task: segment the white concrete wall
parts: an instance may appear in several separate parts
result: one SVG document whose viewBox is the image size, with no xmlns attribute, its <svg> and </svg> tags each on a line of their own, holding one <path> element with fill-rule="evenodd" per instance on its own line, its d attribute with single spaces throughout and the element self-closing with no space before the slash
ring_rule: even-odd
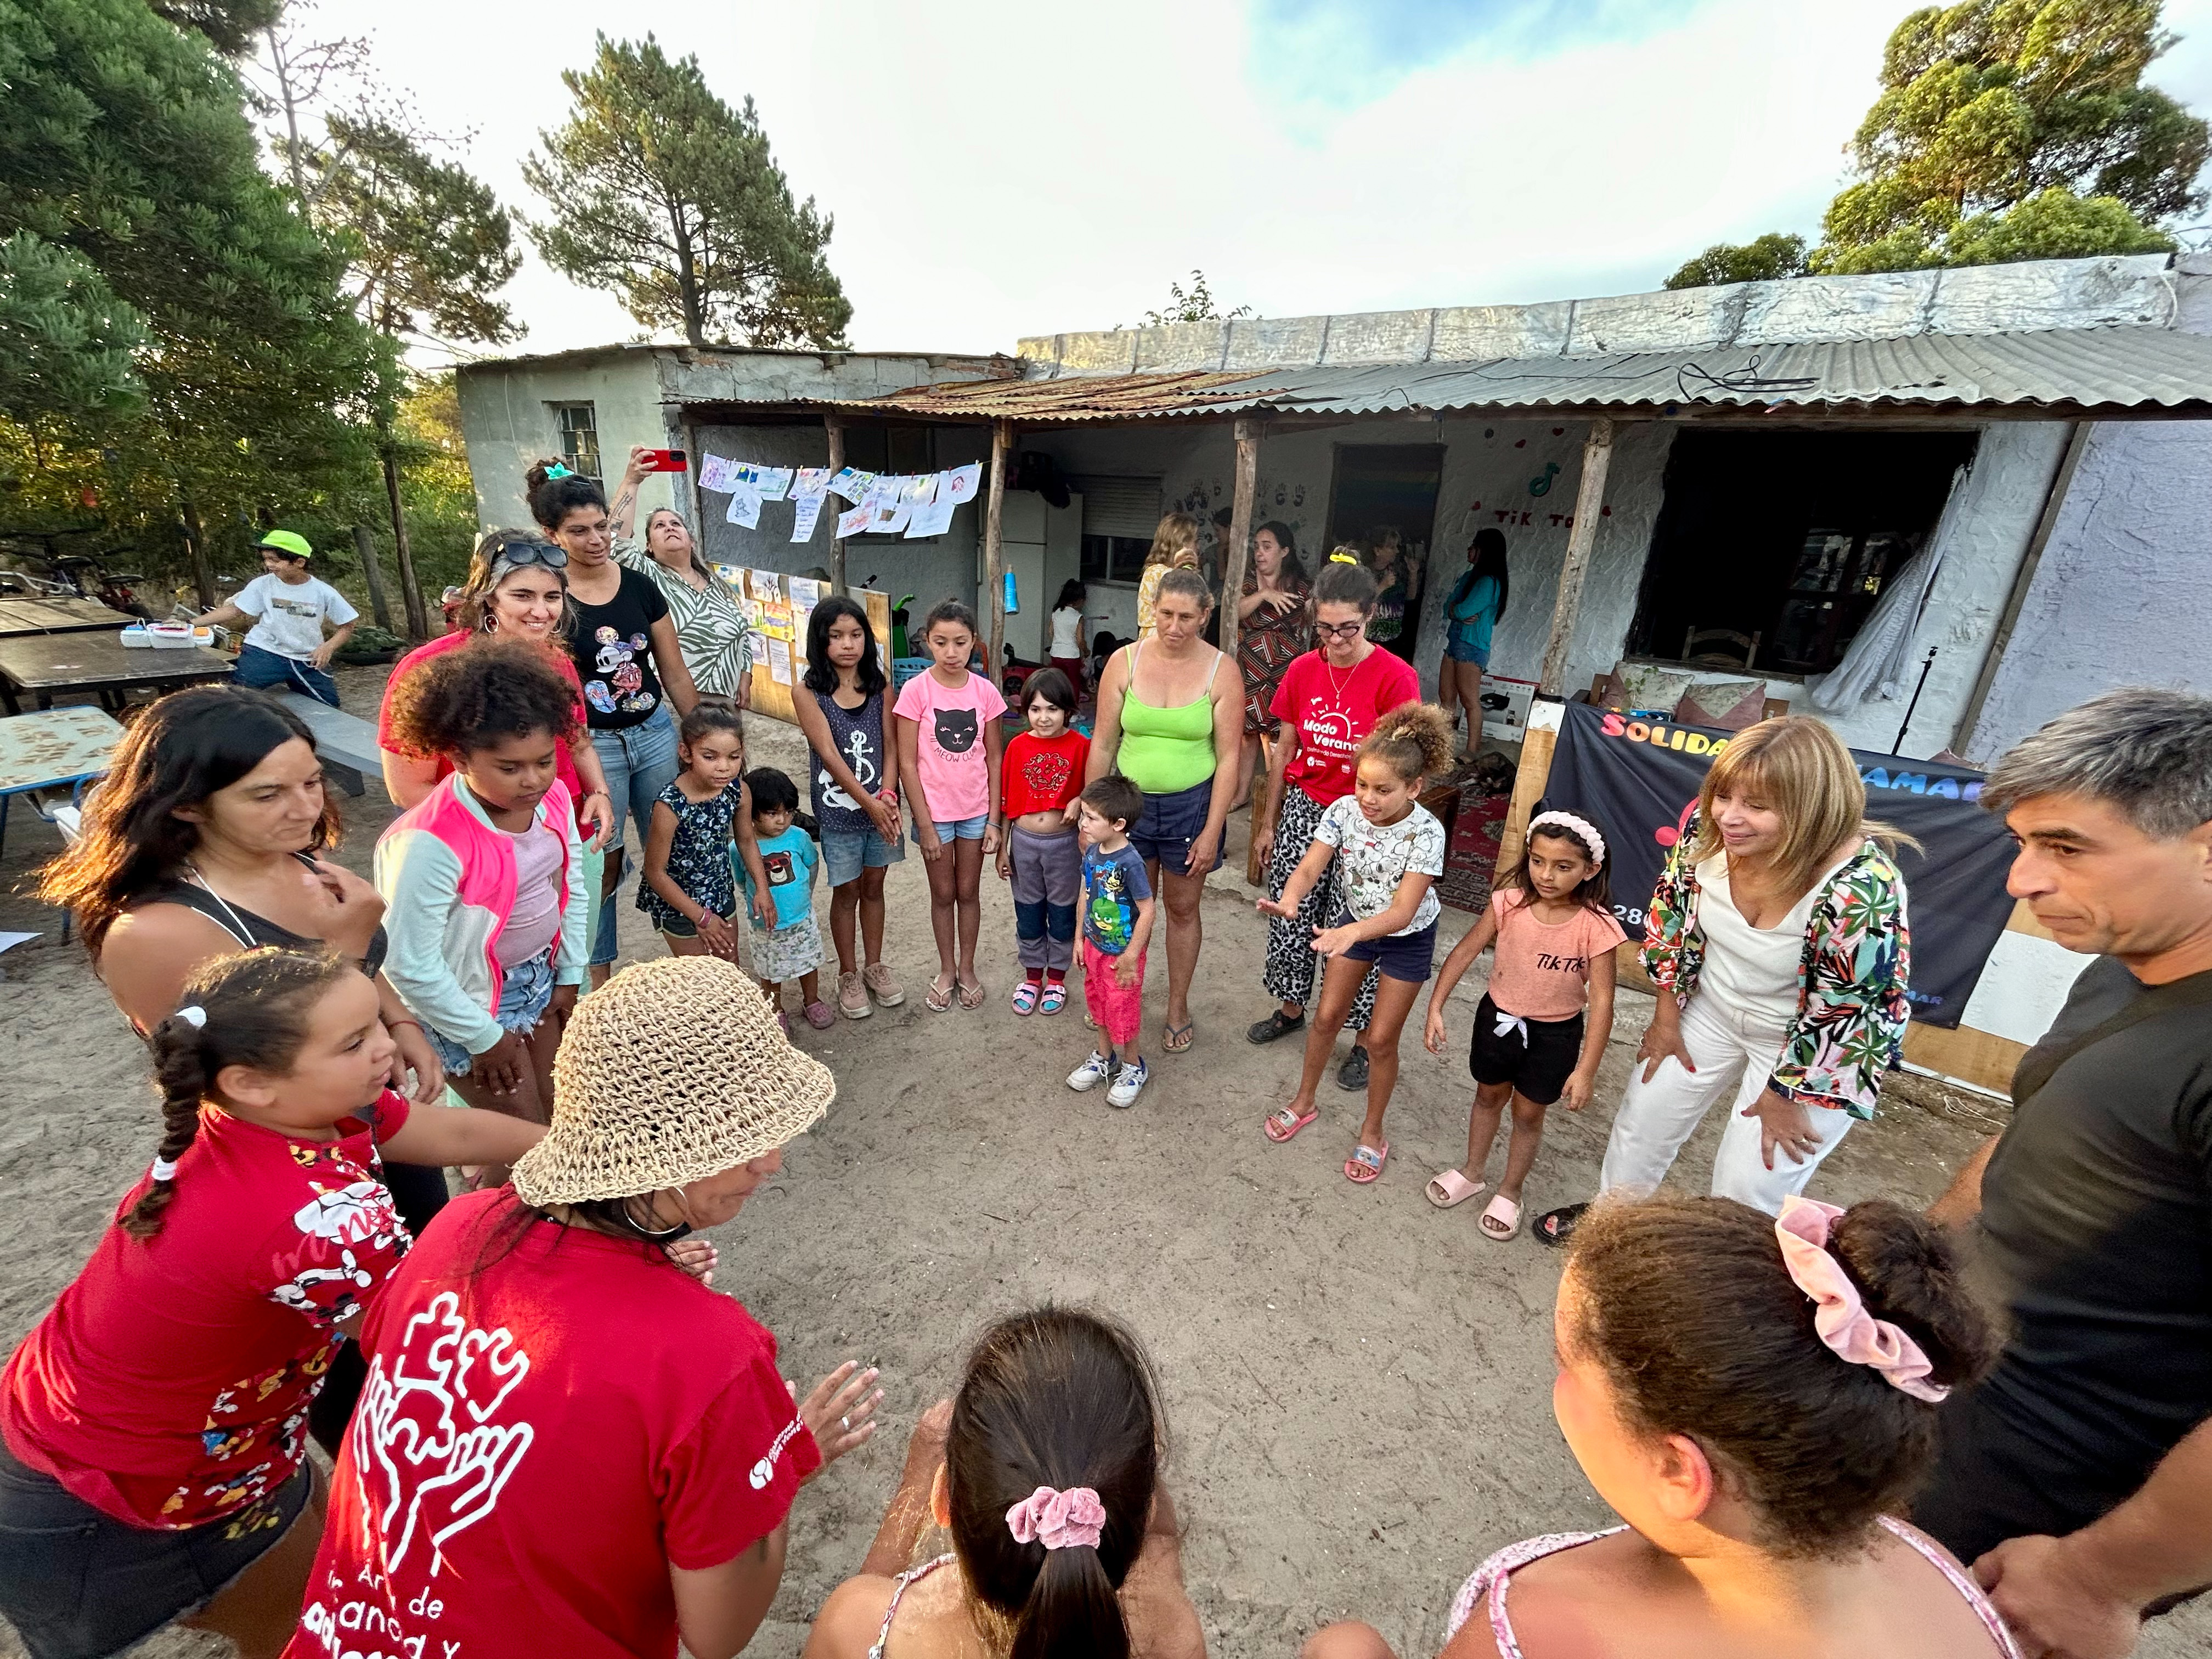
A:
<svg viewBox="0 0 2212 1659">
<path fill-rule="evenodd" d="M 593 356 L 574 354 L 534 362 L 481 364 L 463 368 L 456 377 L 461 417 L 481 526 L 526 528 L 532 524 L 523 483 L 526 470 L 540 459 L 562 453 L 555 404 L 593 403 L 603 465 L 618 477 L 631 446 L 678 447 L 670 414 L 662 408 L 663 393 L 655 351 L 617 349 Z M 664 486 L 649 480 L 644 507 L 670 504 Z"/>
<path fill-rule="evenodd" d="M 2189 422 L 2101 422 L 2094 428 L 2030 586 L 2006 652 L 1965 752 L 1983 766 L 2049 720 L 2105 690 L 2130 684 L 2212 689 L 2212 424 Z"/>
<path fill-rule="evenodd" d="M 1540 665 L 1576 496 L 1586 423 L 1451 417 L 1441 422 L 1378 422 L 1270 436 L 1261 447 L 1254 523 L 1278 520 L 1290 526 L 1310 574 L 1322 562 L 1335 450 L 1341 444 L 1443 443 L 1445 454 L 1416 660 L 1430 695 L 1442 652 L 1442 608 L 1432 602 L 1456 580 L 1473 531 L 1488 524 L 1506 534 L 1512 571 L 1511 598 L 1495 638 L 1492 667 L 1504 676 L 1534 679 Z M 1569 690 L 1613 665 L 1633 616 L 1673 428 L 1647 423 L 1623 428 L 1611 465 L 1605 516 L 1583 597 L 1567 679 Z M 1161 477 L 1165 508 L 1191 510 L 1205 519 L 1232 501 L 1234 445 L 1226 427 L 1084 429 L 1041 434 L 1028 445 L 1047 450 L 1070 472 Z M 1093 583 L 1088 610 L 1115 617 L 1105 624 L 1126 637 L 1134 626 L 1133 592 Z"/>
<path fill-rule="evenodd" d="M 1585 422 L 1542 420 L 1509 422 L 1454 416 L 1439 422 L 1379 422 L 1268 437 L 1261 450 L 1255 523 L 1276 517 L 1291 526 L 1310 572 L 1322 558 L 1334 450 L 1339 444 L 1443 443 L 1446 447 L 1428 592 L 1439 597 L 1455 578 L 1474 531 L 1490 525 L 1506 535 L 1512 575 L 1510 602 L 1494 635 L 1492 671 L 1511 678 L 1535 679 L 1540 669 L 1579 483 Z M 1985 427 L 1913 649 L 1917 661 L 1931 644 L 1939 650 L 1905 744 L 1905 753 L 1923 758 L 1952 744 L 2064 445 L 2063 423 L 2002 422 Z M 1660 507 L 1674 425 L 1639 422 L 1618 428 L 1597 541 L 1583 590 L 1563 689 L 1571 695 L 1610 669 L 1624 653 Z M 1207 516 L 1231 500 L 1234 445 L 1226 428 L 1133 428 L 1043 434 L 1024 443 L 1049 452 L 1068 472 L 1161 477 L 1164 504 Z M 1850 744 L 1886 750 L 1895 737 L 1905 702 L 1875 699 L 1828 718 Z M 1444 634 L 1441 605 L 1425 604 L 1414 659 L 1431 696 Z M 1094 583 L 1088 609 L 1124 637 L 1133 627 L 1133 592 Z M 1769 693 L 1794 702 L 1804 697 L 1803 684 L 1776 678 Z"/>
</svg>

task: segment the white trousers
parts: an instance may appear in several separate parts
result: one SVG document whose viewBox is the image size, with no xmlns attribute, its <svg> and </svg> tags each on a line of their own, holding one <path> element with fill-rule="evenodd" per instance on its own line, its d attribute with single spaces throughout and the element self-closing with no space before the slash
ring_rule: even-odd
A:
<svg viewBox="0 0 2212 1659">
<path fill-rule="evenodd" d="M 1694 995 L 1680 1016 L 1680 1032 L 1697 1068 L 1693 1073 L 1669 1055 L 1646 1083 L 1644 1061 L 1636 1061 L 1611 1131 L 1601 1176 L 1601 1190 L 1647 1196 L 1659 1186 L 1680 1150 L 1715 1103 L 1726 1102 L 1729 1116 L 1714 1162 L 1710 1192 L 1777 1214 L 1784 1197 L 1802 1193 L 1815 1168 L 1840 1141 L 1855 1120 L 1841 1109 L 1806 1107 L 1820 1146 L 1802 1164 L 1787 1150 L 1777 1147 L 1771 1170 L 1762 1161 L 1760 1120 L 1741 1115 L 1764 1091 L 1785 1042 L 1786 1030 L 1761 1015 L 1732 1012 L 1704 995 Z"/>
</svg>

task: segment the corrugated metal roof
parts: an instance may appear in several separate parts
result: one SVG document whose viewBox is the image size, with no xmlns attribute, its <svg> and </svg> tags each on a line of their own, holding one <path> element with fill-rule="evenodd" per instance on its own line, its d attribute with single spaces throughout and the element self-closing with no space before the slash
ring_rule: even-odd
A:
<svg viewBox="0 0 2212 1659">
<path fill-rule="evenodd" d="M 1250 372 L 1111 375 L 1048 380 L 963 382 L 925 386 L 838 406 L 949 420 L 1004 419 L 1039 426 L 1250 412 L 1339 414 L 1526 408 L 1666 413 L 1670 407 L 1993 409 L 2212 408 L 2212 337 L 2138 326 L 1974 335 L 1925 334 L 1890 339 L 1732 347 L 1571 358 L 1553 356 L 1467 362 L 1273 368 Z"/>
</svg>

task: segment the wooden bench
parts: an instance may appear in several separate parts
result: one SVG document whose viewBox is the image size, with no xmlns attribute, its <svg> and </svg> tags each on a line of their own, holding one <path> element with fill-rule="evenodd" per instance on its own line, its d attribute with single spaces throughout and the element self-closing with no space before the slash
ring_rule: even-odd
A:
<svg viewBox="0 0 2212 1659">
<path fill-rule="evenodd" d="M 375 725 L 299 692 L 288 690 L 282 692 L 289 709 L 298 716 L 313 735 L 327 776 L 351 797 L 363 795 L 366 776 L 382 777 L 381 753 Z"/>
</svg>

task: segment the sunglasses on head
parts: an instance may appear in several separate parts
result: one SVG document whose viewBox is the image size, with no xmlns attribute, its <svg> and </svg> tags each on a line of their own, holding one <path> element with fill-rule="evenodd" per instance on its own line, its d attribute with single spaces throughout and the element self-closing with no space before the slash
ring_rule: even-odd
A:
<svg viewBox="0 0 2212 1659">
<path fill-rule="evenodd" d="M 564 570 L 570 562 L 567 551 L 549 541 L 533 540 L 509 542 L 500 550 L 497 558 L 510 566 L 539 564 L 554 570 Z"/>
</svg>

